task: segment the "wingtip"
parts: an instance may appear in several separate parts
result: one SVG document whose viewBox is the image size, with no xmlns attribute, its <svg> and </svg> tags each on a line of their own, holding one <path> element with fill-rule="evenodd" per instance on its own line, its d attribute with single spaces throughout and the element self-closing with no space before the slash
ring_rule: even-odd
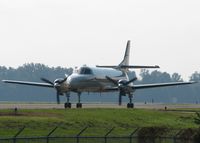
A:
<svg viewBox="0 0 200 143">
<path fill-rule="evenodd" d="M 8 81 L 6 80 L 0 80 L 5 83 Z"/>
<path fill-rule="evenodd" d="M 160 68 L 160 66 L 156 65 L 155 64 L 155 68 Z"/>
<path fill-rule="evenodd" d="M 198 81 L 190 81 L 191 85 L 192 84 L 200 83 Z"/>
</svg>

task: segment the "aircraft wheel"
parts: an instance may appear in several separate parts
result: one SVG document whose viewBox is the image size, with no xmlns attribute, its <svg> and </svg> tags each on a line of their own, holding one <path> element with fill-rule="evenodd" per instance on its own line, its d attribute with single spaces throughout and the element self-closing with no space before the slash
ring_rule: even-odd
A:
<svg viewBox="0 0 200 143">
<path fill-rule="evenodd" d="M 127 108 L 134 108 L 134 104 L 132 103 L 128 103 L 127 106 Z"/>
<path fill-rule="evenodd" d="M 134 104 L 132 102 L 130 105 L 130 108 L 134 108 Z"/>
<path fill-rule="evenodd" d="M 66 108 L 71 108 L 71 103 L 65 103 L 64 106 Z"/>
<path fill-rule="evenodd" d="M 76 106 L 76 108 L 82 108 L 82 103 L 77 103 Z"/>
</svg>

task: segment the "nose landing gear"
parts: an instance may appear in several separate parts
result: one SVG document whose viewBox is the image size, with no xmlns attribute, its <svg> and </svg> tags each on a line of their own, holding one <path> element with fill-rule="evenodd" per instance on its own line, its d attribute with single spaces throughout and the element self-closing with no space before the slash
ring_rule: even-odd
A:
<svg viewBox="0 0 200 143">
<path fill-rule="evenodd" d="M 66 108 L 70 109 L 72 106 L 70 102 L 70 97 L 69 93 L 66 93 L 66 95 L 67 101 L 64 105 L 65 110 Z M 77 93 L 78 97 L 78 103 L 76 104 L 76 108 L 82 108 L 81 98 L 79 97 L 81 97 L 81 93 L 79 93 L 81 92 Z"/>
</svg>

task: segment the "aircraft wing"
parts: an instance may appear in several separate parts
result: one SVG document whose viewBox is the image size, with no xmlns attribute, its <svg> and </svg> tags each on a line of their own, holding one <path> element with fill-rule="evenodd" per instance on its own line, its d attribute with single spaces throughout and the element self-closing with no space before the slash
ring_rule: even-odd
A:
<svg viewBox="0 0 200 143">
<path fill-rule="evenodd" d="M 144 89 L 151 88 L 164 87 L 171 86 L 184 85 L 197 83 L 198 82 L 191 81 L 189 82 L 175 82 L 163 83 L 149 84 L 144 84 L 131 86 L 131 87 L 133 90 Z M 108 87 L 110 88 L 105 88 L 105 91 L 118 91 L 119 90 L 118 87 Z"/>
<path fill-rule="evenodd" d="M 53 88 L 53 85 L 49 84 L 50 83 L 46 83 L 34 82 L 24 81 L 10 80 L 2 80 L 3 82 L 8 83 L 19 84 L 26 85 L 37 86 L 44 87 L 48 87 Z"/>
<path fill-rule="evenodd" d="M 137 89 L 135 90 L 140 89 L 150 88 L 163 87 L 172 86 L 181 85 L 192 84 L 197 82 L 191 81 L 189 82 L 175 82 L 163 83 L 149 84 L 135 85 L 134 84 L 133 89 Z"/>
</svg>

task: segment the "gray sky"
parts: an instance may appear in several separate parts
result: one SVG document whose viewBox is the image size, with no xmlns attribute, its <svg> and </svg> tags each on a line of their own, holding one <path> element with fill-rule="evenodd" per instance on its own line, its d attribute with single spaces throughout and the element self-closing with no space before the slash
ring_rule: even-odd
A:
<svg viewBox="0 0 200 143">
<path fill-rule="evenodd" d="M 0 0 L 0 65 L 16 67 L 25 63 L 33 62 L 36 63 L 42 63 L 51 66 L 57 66 L 72 67 L 79 66 L 86 64 L 90 66 L 118 64 L 121 60 L 123 56 L 127 40 L 131 40 L 132 43 L 130 64 L 156 65 L 160 65 L 162 71 L 166 71 L 170 73 L 177 72 L 181 74 L 185 79 L 200 68 L 200 58 L 199 54 L 200 48 L 200 0 L 119 0 L 29 0 Z"/>
</svg>

